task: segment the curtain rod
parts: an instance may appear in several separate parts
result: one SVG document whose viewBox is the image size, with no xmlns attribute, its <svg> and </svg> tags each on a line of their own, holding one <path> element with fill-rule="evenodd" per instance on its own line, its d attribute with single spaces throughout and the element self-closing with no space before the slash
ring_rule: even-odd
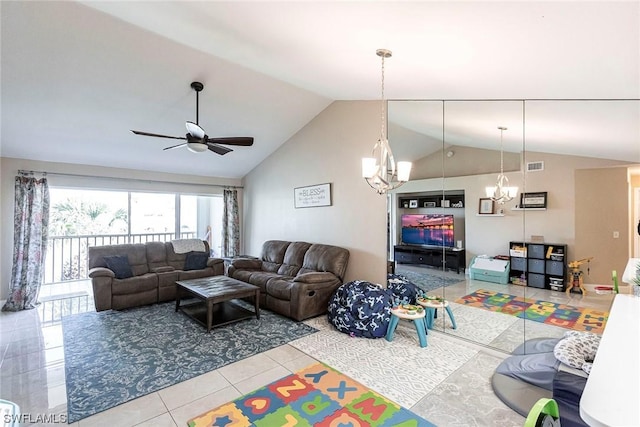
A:
<svg viewBox="0 0 640 427">
<path fill-rule="evenodd" d="M 208 187 L 216 187 L 234 189 L 243 189 L 242 186 L 196 183 L 150 180 L 131 178 L 125 178 L 102 176 L 98 176 L 78 174 L 51 172 L 28 170 L 18 170 L 18 174 L 37 174 L 61 176 L 67 177 L 80 178 L 103 179 L 125 181 L 132 181 L 146 183 L 155 183 L 177 185 L 185 184 L 184 185 Z"/>
</svg>

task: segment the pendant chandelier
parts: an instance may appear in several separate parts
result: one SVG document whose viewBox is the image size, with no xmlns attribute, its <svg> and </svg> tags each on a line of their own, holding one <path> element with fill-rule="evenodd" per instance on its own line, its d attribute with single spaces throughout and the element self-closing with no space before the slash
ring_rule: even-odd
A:
<svg viewBox="0 0 640 427">
<path fill-rule="evenodd" d="M 381 130 L 380 137 L 373 148 L 372 157 L 362 159 L 362 173 L 363 177 L 372 188 L 379 194 L 383 194 L 400 186 L 409 180 L 410 171 L 412 166 L 411 162 L 401 161 L 396 164 L 386 136 L 385 127 L 384 71 L 384 59 L 392 56 L 392 52 L 385 49 L 377 49 L 376 54 L 382 58 L 381 101 Z"/>
<path fill-rule="evenodd" d="M 486 187 L 486 195 L 499 204 L 503 204 L 514 199 L 517 193 L 518 189 L 517 187 L 510 187 L 508 178 L 504 174 L 503 147 L 503 132 L 508 129 L 505 127 L 499 126 L 500 134 L 500 173 L 497 178 L 496 185 L 491 187 Z"/>
</svg>

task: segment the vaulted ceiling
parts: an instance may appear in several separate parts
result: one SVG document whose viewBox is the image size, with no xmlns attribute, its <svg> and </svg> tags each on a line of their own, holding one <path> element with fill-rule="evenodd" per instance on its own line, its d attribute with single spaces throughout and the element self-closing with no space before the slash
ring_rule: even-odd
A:
<svg viewBox="0 0 640 427">
<path fill-rule="evenodd" d="M 640 98 L 640 2 L 506 2 L 397 2 L 393 1 L 195 2 L 182 1 L 138 2 L 1 1 L 1 115 L 0 156 L 231 178 L 243 177 L 334 100 L 380 99 L 380 60 L 375 54 L 376 48 L 391 48 L 394 56 L 386 64 L 386 97 L 393 99 Z M 184 121 L 195 121 L 195 95 L 189 84 L 199 80 L 206 86 L 200 94 L 199 123 L 210 136 L 254 136 L 254 147 L 235 147 L 230 154 L 192 153 L 184 148 L 162 151 L 175 141 L 132 135 L 131 129 L 180 136 L 185 135 Z M 608 156 L 595 139 L 581 145 L 581 154 L 631 160 L 640 153 L 640 131 L 632 126 L 640 122 L 638 109 L 621 126 L 629 127 L 624 148 Z M 602 129 L 621 127 L 615 122 Z"/>
</svg>

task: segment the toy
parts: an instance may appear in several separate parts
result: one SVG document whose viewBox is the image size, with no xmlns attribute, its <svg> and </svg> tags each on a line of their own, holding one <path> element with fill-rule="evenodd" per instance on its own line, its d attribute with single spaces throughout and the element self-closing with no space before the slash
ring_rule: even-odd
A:
<svg viewBox="0 0 640 427">
<path fill-rule="evenodd" d="M 572 288 L 578 286 L 584 296 L 587 293 L 583 282 L 583 272 L 579 269 L 580 265 L 584 264 L 585 262 L 588 263 L 594 258 L 592 257 L 574 261 L 568 263 L 568 268 L 570 269 L 569 276 L 569 284 L 566 290 L 566 294 L 570 294 Z M 589 265 L 587 268 L 587 275 L 589 272 Z"/>
</svg>

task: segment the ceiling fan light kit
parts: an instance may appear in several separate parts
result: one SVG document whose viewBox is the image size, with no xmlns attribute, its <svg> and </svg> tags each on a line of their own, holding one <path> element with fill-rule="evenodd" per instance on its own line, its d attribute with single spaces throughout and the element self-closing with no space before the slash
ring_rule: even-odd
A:
<svg viewBox="0 0 640 427">
<path fill-rule="evenodd" d="M 208 146 L 205 144 L 188 142 L 187 145 L 187 149 L 192 152 L 197 153 L 203 152 L 207 150 Z"/>
<path fill-rule="evenodd" d="M 133 130 L 131 130 L 134 134 L 139 135 L 163 138 L 183 140 L 187 142 L 164 148 L 164 151 L 186 146 L 189 151 L 196 153 L 200 153 L 208 150 L 220 155 L 225 155 L 233 150 L 222 145 L 244 146 L 248 147 L 253 145 L 253 137 L 230 137 L 210 138 L 205 132 L 203 128 L 199 126 L 199 92 L 203 91 L 204 85 L 200 82 L 192 82 L 190 86 L 196 93 L 196 122 L 187 121 L 185 124 L 187 131 L 186 137 L 179 137 L 152 133 Z"/>
</svg>

